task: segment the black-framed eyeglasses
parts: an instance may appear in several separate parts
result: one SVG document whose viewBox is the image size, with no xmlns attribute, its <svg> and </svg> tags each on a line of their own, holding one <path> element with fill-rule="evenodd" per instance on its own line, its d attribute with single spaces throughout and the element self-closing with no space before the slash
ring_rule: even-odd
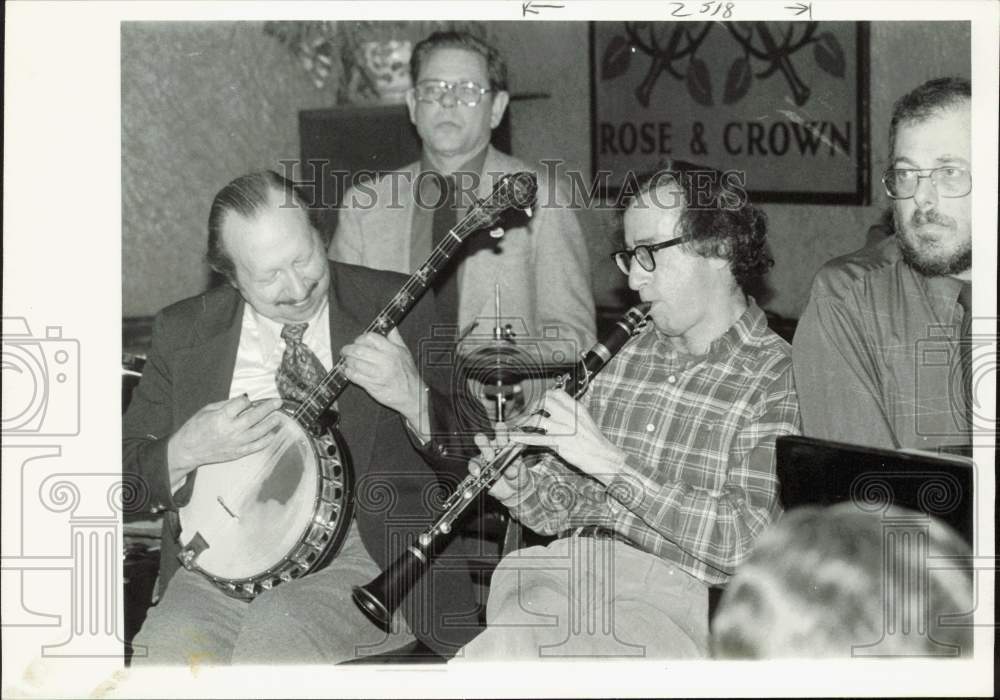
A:
<svg viewBox="0 0 1000 700">
<path fill-rule="evenodd" d="M 472 81 L 454 82 L 449 82 L 441 80 L 421 80 L 414 87 L 415 97 L 420 101 L 428 103 L 441 102 L 447 94 L 451 94 L 457 102 L 468 107 L 475 107 L 486 93 L 493 91 L 489 88 L 484 88 Z"/>
<path fill-rule="evenodd" d="M 644 270 L 651 272 L 655 270 L 656 265 L 653 253 L 659 250 L 667 248 L 690 240 L 690 236 L 683 236 L 663 242 L 650 245 L 639 245 L 632 249 L 616 251 L 611 255 L 620 270 L 627 276 L 630 272 L 631 260 L 634 258 Z"/>
<path fill-rule="evenodd" d="M 968 169 L 954 166 L 944 166 L 936 168 L 926 169 L 888 168 L 883 174 L 882 181 L 888 196 L 894 199 L 908 199 L 915 195 L 920 179 L 929 178 L 940 196 L 948 198 L 962 197 L 970 193 L 972 185 L 971 174 Z"/>
</svg>

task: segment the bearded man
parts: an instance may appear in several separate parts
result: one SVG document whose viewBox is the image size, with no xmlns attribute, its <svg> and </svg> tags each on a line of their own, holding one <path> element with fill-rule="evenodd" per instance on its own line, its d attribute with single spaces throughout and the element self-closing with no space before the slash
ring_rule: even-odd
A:
<svg viewBox="0 0 1000 700">
<path fill-rule="evenodd" d="M 971 83 L 961 78 L 939 78 L 927 82 L 896 101 L 890 125 L 891 164 L 881 179 L 893 204 L 894 235 L 849 255 L 829 261 L 815 277 L 808 306 L 802 316 L 793 343 L 794 371 L 805 435 L 882 448 L 965 449 L 971 442 L 970 350 L 971 302 Z"/>
</svg>

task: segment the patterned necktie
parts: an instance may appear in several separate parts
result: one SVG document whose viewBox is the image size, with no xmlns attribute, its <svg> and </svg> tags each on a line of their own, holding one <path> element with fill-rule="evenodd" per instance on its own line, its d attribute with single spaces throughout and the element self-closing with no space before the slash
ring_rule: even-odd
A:
<svg viewBox="0 0 1000 700">
<path fill-rule="evenodd" d="M 280 334 L 286 344 L 282 360 L 275 378 L 277 388 L 281 398 L 303 404 L 310 391 L 315 388 L 327 373 L 321 362 L 302 340 L 303 335 L 309 324 L 306 323 L 284 325 Z"/>
<path fill-rule="evenodd" d="M 972 320 L 971 309 L 971 283 L 967 282 L 963 285 L 958 297 L 958 303 L 963 312 L 958 348 L 960 360 L 961 397 L 964 402 L 966 420 L 970 430 L 972 426 L 972 367 L 971 324 Z"/>
</svg>

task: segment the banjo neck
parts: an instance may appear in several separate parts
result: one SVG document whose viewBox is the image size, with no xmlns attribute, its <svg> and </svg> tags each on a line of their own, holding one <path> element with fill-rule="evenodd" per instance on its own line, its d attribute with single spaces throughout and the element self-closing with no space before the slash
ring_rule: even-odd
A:
<svg viewBox="0 0 1000 700">
<path fill-rule="evenodd" d="M 501 212 L 513 206 L 529 209 L 534 200 L 536 181 L 534 175 L 526 173 L 505 176 L 487 199 L 476 203 L 467 214 L 444 236 L 425 261 L 406 281 L 400 289 L 367 327 L 365 332 L 373 332 L 385 336 L 396 327 L 426 291 L 466 238 L 474 232 L 495 224 Z M 312 433 L 317 429 L 324 411 L 337 399 L 350 383 L 344 374 L 345 360 L 341 357 L 292 414 L 297 422 Z"/>
<path fill-rule="evenodd" d="M 396 327 L 428 288 L 436 275 L 450 259 L 461 242 L 452 229 L 415 273 L 411 275 L 400 289 L 367 327 L 365 333 L 373 332 L 385 336 Z M 294 411 L 293 416 L 302 426 L 312 431 L 319 423 L 319 419 L 327 407 L 331 405 L 350 384 L 344 373 L 345 361 L 341 356 L 329 372 Z"/>
<path fill-rule="evenodd" d="M 181 550 L 178 556 L 185 567 L 201 574 L 229 596 L 251 601 L 259 592 L 307 574 L 335 556 L 348 533 L 354 510 L 354 479 L 348 451 L 335 426 L 324 420 L 324 413 L 350 383 L 344 374 L 345 362 L 341 356 L 330 371 L 308 394 L 302 403 L 281 413 L 280 431 L 267 449 L 230 462 L 217 463 L 199 472 L 190 501 L 179 509 Z M 467 215 L 450 231 L 365 330 L 386 336 L 422 296 L 468 234 L 494 226 L 503 212 L 509 208 L 529 209 L 534 202 L 538 182 L 533 174 L 525 172 L 504 176 L 486 200 L 476 202 Z"/>
</svg>

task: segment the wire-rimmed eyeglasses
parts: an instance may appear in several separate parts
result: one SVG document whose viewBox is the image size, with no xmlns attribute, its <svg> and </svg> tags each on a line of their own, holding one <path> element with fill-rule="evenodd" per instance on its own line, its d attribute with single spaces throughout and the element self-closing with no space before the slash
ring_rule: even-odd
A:
<svg viewBox="0 0 1000 700">
<path fill-rule="evenodd" d="M 943 166 L 941 167 L 924 169 L 890 168 L 884 172 L 882 179 L 887 195 L 894 199 L 908 199 L 915 195 L 920 179 L 929 178 L 940 196 L 948 198 L 956 198 L 965 196 L 970 193 L 972 187 L 971 174 L 967 169 L 955 166 Z"/>
<path fill-rule="evenodd" d="M 691 236 L 683 236 L 663 242 L 650 245 L 639 245 L 632 249 L 620 250 L 611 254 L 619 269 L 627 276 L 630 272 L 631 260 L 634 258 L 644 270 L 651 272 L 655 270 L 656 265 L 653 253 L 659 250 L 667 248 L 690 240 Z"/>
<path fill-rule="evenodd" d="M 414 86 L 415 97 L 420 101 L 428 103 L 441 102 L 447 94 L 451 94 L 457 102 L 471 108 L 476 106 L 485 94 L 493 90 L 489 88 L 484 88 L 472 81 L 454 82 L 439 80 L 421 80 Z"/>
</svg>

